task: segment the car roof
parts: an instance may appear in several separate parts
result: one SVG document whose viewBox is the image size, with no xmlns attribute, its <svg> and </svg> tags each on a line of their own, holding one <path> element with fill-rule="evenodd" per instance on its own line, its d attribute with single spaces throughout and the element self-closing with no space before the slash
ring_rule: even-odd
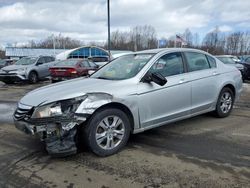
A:
<svg viewBox="0 0 250 188">
<path fill-rule="evenodd" d="M 237 56 L 231 55 L 217 55 L 214 57 L 235 57 Z"/>
<path fill-rule="evenodd" d="M 140 53 L 153 53 L 168 52 L 172 52 L 177 51 L 184 52 L 188 51 L 193 52 L 204 53 L 209 54 L 206 52 L 201 50 L 190 48 L 157 48 L 159 49 L 154 49 L 139 51 L 133 53 L 137 53 L 135 54 Z"/>
</svg>

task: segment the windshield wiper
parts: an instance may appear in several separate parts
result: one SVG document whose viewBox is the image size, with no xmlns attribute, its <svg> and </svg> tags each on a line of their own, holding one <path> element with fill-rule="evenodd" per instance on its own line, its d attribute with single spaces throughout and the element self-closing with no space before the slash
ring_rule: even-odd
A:
<svg viewBox="0 0 250 188">
<path fill-rule="evenodd" d="M 102 76 L 98 77 L 95 78 L 99 79 L 110 80 L 110 78 L 104 77 L 100 77 Z"/>
</svg>

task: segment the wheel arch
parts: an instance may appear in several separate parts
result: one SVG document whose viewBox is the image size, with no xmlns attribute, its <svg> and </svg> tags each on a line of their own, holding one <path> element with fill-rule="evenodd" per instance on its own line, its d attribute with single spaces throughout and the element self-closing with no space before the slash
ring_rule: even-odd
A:
<svg viewBox="0 0 250 188">
<path fill-rule="evenodd" d="M 221 90 L 225 88 L 228 88 L 232 90 L 234 96 L 234 98 L 236 94 L 236 90 L 234 85 L 230 83 L 229 83 L 225 85 L 224 85 Z"/>
<path fill-rule="evenodd" d="M 37 74 L 37 75 L 39 79 L 39 75 L 37 70 L 33 69 L 29 71 L 28 74 L 28 78 L 29 76 L 32 72 L 33 72 Z"/>
<path fill-rule="evenodd" d="M 131 132 L 133 132 L 135 123 L 133 114 L 132 113 L 130 109 L 125 105 L 121 103 L 117 102 L 111 102 L 106 104 L 105 104 L 97 108 L 91 116 L 92 116 L 100 111 L 105 109 L 112 108 L 118 109 L 122 111 L 127 115 L 131 125 Z"/>
</svg>

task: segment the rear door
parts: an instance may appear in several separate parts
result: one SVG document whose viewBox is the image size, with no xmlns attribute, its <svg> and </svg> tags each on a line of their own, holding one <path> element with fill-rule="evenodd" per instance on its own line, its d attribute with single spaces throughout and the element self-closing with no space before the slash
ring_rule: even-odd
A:
<svg viewBox="0 0 250 188">
<path fill-rule="evenodd" d="M 38 61 L 37 62 L 37 70 L 39 77 L 39 78 L 43 78 L 47 76 L 47 71 L 48 67 L 47 65 L 44 57 L 39 57 Z"/>
<path fill-rule="evenodd" d="M 217 85 L 218 78 L 218 74 L 216 66 L 216 62 L 213 57 L 206 55 L 202 53 L 194 52 L 184 52 L 185 58 L 187 63 L 188 73 L 189 71 L 188 76 L 191 83 L 191 99 L 192 105 L 191 114 L 201 113 L 202 112 L 211 109 L 214 103 L 217 99 L 218 91 Z"/>
</svg>

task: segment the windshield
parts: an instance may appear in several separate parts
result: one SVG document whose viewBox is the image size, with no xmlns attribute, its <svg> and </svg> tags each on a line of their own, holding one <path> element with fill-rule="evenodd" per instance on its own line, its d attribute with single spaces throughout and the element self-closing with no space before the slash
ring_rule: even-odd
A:
<svg viewBox="0 0 250 188">
<path fill-rule="evenodd" d="M 216 57 L 223 62 L 225 64 L 235 64 L 235 62 L 229 57 Z"/>
<path fill-rule="evenodd" d="M 105 79 L 112 80 L 121 80 L 128 79 L 133 77 L 139 73 L 139 72 L 150 59 L 154 54 L 132 54 L 128 55 L 122 56 L 112 61 L 108 64 L 92 75 L 91 78 Z"/>
<path fill-rule="evenodd" d="M 15 63 L 15 65 L 28 65 L 32 64 L 36 62 L 37 58 L 33 57 L 35 58 L 22 58 Z"/>
</svg>

